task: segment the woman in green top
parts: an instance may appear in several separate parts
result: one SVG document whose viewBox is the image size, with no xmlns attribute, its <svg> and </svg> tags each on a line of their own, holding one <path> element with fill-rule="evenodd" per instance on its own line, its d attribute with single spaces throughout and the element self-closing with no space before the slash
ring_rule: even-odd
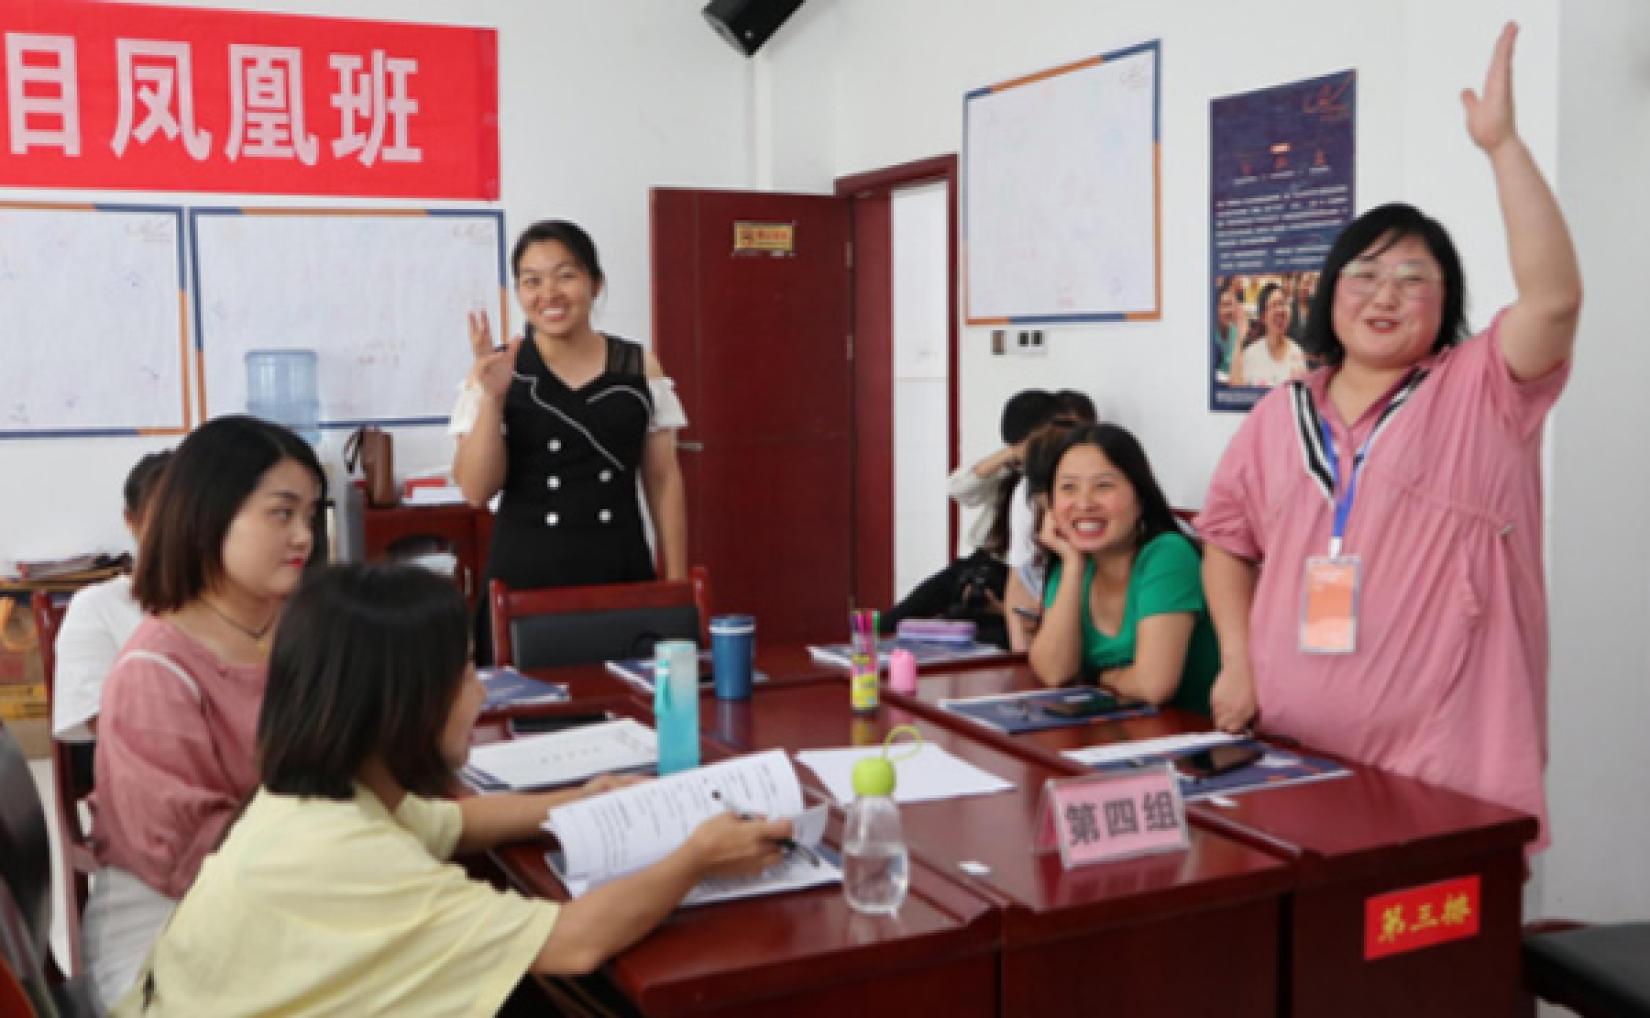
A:
<svg viewBox="0 0 1650 1018">
<path fill-rule="evenodd" d="M 1137 440 L 1121 426 L 1098 424 L 1075 429 L 1036 454 L 1031 465 L 1031 485 L 1044 507 L 1038 539 L 1050 561 L 1041 626 L 1029 650 L 1030 665 L 1041 680 L 1052 686 L 1091 676 L 1122 695 L 1208 714 L 1210 688 L 1219 669 L 1219 653 L 1201 585 L 1199 548 L 1180 529 Z"/>
</svg>

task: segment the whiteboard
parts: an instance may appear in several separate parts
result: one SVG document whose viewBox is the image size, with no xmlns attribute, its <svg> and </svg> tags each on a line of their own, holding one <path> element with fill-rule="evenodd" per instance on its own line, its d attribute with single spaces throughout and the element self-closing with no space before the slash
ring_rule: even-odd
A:
<svg viewBox="0 0 1650 1018">
<path fill-rule="evenodd" d="M 185 377 L 187 326 L 183 293 L 182 212 L 175 207 L 41 205 L 0 205 L 0 438 L 67 437 L 104 434 L 181 433 L 189 427 Z"/>
<path fill-rule="evenodd" d="M 263 349 L 315 349 L 322 427 L 349 428 L 364 424 L 445 424 L 460 383 L 473 365 L 465 318 L 475 308 L 503 321 L 503 214 L 495 210 L 254 210 L 201 208 L 189 212 L 195 267 L 196 330 L 201 362 L 203 418 L 246 410 L 246 352 Z"/>
<path fill-rule="evenodd" d="M 971 92 L 965 97 L 963 209 L 968 322 L 974 324 L 1057 322 L 1154 318 L 1160 314 L 1159 179 L 1158 167 L 1159 43 L 1154 41 Z"/>
</svg>

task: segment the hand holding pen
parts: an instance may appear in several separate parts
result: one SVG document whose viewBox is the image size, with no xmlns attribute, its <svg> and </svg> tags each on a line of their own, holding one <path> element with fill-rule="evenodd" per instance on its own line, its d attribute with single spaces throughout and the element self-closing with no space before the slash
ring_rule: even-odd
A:
<svg viewBox="0 0 1650 1018">
<path fill-rule="evenodd" d="M 739 806 L 728 796 L 719 790 L 712 790 L 712 796 L 727 812 L 740 821 L 758 821 L 766 825 L 783 824 L 785 829 L 783 836 L 769 839 L 781 849 L 783 857 L 795 852 L 801 852 L 813 864 L 818 865 L 818 858 L 810 848 L 795 841 L 791 836 L 792 829 L 790 820 L 769 821 Z"/>
</svg>

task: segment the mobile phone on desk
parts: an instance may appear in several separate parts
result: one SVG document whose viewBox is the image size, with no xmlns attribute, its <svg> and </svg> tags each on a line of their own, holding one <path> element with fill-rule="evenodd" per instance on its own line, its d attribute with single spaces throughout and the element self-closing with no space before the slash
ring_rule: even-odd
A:
<svg viewBox="0 0 1650 1018">
<path fill-rule="evenodd" d="M 1261 749 L 1253 745 L 1234 744 L 1213 746 L 1178 758 L 1174 761 L 1175 768 L 1183 775 L 1194 780 L 1203 780 L 1232 772 L 1259 762 L 1265 754 Z"/>
<path fill-rule="evenodd" d="M 509 718 L 508 724 L 513 737 L 550 733 L 613 720 L 613 714 L 607 712 L 529 715 Z"/>
</svg>

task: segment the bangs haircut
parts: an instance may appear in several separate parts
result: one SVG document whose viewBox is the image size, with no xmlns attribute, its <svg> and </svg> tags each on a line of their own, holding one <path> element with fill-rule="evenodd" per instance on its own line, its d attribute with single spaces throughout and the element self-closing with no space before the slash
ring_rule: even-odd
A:
<svg viewBox="0 0 1650 1018">
<path fill-rule="evenodd" d="M 1408 236 L 1420 239 L 1439 266 L 1443 290 L 1439 329 L 1430 349 L 1434 354 L 1465 339 L 1467 334 L 1464 267 L 1448 233 L 1442 225 L 1413 206 L 1402 203 L 1389 203 L 1369 210 L 1344 228 L 1332 245 L 1321 268 L 1317 286 L 1299 345 L 1308 356 L 1326 365 L 1340 365 L 1346 352 L 1334 330 L 1333 306 L 1343 268 L 1364 254 L 1378 255 Z"/>
<path fill-rule="evenodd" d="M 441 738 L 469 662 L 469 616 L 456 585 L 419 566 L 389 564 L 353 564 L 324 567 L 309 576 L 288 602 L 275 637 L 257 735 L 261 785 L 277 794 L 349 800 L 360 768 L 376 753 L 397 782 L 412 794 L 429 797 L 446 793 L 453 775 L 441 753 Z"/>
<path fill-rule="evenodd" d="M 1100 423 L 1080 426 L 1051 436 L 1041 449 L 1033 469 L 1037 472 L 1031 482 L 1032 490 L 1039 493 L 1050 493 L 1058 466 L 1068 452 L 1080 446 L 1091 446 L 1098 449 L 1128 480 L 1139 504 L 1142 527 L 1137 546 L 1141 547 L 1162 533 L 1173 532 L 1186 536 L 1157 481 L 1141 444 L 1126 428 L 1113 424 Z"/>
<path fill-rule="evenodd" d="M 326 492 L 326 478 L 312 448 L 292 431 L 278 424 L 245 415 L 230 415 L 211 419 L 192 432 L 175 450 L 148 502 L 133 582 L 133 595 L 147 615 L 179 610 L 217 583 L 223 576 L 222 546 L 231 523 L 269 468 L 289 459 L 305 467 L 317 483 L 318 496 L 311 527 L 318 535 Z"/>
<path fill-rule="evenodd" d="M 576 224 L 565 220 L 543 220 L 532 224 L 523 231 L 513 248 L 511 259 L 512 276 L 519 280 L 520 263 L 528 248 L 533 244 L 552 241 L 562 244 L 599 288 L 606 283 L 595 244 L 587 232 Z"/>
</svg>

